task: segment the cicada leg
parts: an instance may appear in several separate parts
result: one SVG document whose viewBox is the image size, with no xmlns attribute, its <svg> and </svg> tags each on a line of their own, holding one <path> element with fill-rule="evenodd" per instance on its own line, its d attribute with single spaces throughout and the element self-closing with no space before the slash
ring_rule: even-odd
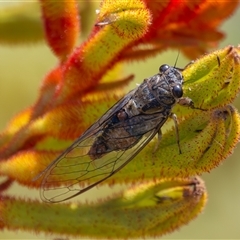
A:
<svg viewBox="0 0 240 240">
<path fill-rule="evenodd" d="M 179 149 L 179 154 L 181 154 L 182 153 L 180 145 L 179 132 L 178 123 L 177 116 L 173 113 L 171 113 L 170 117 L 172 118 L 174 122 L 176 135 L 178 147 Z"/>
</svg>

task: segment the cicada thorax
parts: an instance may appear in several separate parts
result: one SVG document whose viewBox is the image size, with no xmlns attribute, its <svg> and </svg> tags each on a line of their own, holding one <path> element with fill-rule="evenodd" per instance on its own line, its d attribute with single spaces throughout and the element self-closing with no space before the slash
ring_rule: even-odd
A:
<svg viewBox="0 0 240 240">
<path fill-rule="evenodd" d="M 168 89 L 170 87 L 166 86 L 163 86 L 163 83 L 156 85 L 156 79 L 154 78 L 158 78 L 160 77 L 155 75 L 152 79 L 146 79 L 138 88 L 134 94 L 133 98 L 136 105 L 136 108 L 141 112 L 146 114 L 150 114 L 158 112 L 164 112 L 171 108 L 175 101 L 174 97 L 171 94 Z"/>
<path fill-rule="evenodd" d="M 182 83 L 182 76 L 180 72 L 173 68 L 162 69 L 162 72 L 160 66 L 160 73 L 157 74 L 149 78 L 144 80 L 144 81 L 136 90 L 133 97 L 137 108 L 141 113 L 150 114 L 158 112 L 163 112 L 169 115 L 172 108 L 177 101 L 182 95 L 182 91 L 181 87 Z M 165 67 L 168 65 L 162 65 Z"/>
</svg>

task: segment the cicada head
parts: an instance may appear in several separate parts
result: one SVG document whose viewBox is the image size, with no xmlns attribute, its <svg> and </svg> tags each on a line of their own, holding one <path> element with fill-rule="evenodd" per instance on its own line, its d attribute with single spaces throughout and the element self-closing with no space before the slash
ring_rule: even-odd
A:
<svg viewBox="0 0 240 240">
<path fill-rule="evenodd" d="M 177 69 L 166 64 L 159 66 L 159 72 L 162 77 L 168 85 L 171 93 L 174 98 L 177 99 L 181 98 L 183 95 L 182 85 L 183 83 L 183 77 L 180 71 Z"/>
</svg>

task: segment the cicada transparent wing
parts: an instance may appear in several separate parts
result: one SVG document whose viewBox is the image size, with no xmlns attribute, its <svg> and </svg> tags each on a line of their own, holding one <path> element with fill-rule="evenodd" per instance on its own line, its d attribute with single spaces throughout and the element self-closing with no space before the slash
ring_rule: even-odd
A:
<svg viewBox="0 0 240 240">
<path fill-rule="evenodd" d="M 131 97 L 131 92 L 115 105 L 93 125 L 74 143 L 62 154 L 45 170 L 41 188 L 41 198 L 47 202 L 60 202 L 69 199 L 82 193 L 95 186 L 111 176 L 122 168 L 154 137 L 167 118 L 158 113 L 149 115 L 140 114 L 117 123 L 111 124 L 114 114 L 122 109 L 122 108 Z M 104 150 L 104 145 L 112 146 L 105 149 Z"/>
</svg>

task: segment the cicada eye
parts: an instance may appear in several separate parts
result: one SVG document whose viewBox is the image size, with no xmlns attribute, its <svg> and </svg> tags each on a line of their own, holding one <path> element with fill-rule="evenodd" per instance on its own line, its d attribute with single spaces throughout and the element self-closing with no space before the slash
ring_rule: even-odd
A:
<svg viewBox="0 0 240 240">
<path fill-rule="evenodd" d="M 183 91 L 181 86 L 179 85 L 175 85 L 172 90 L 172 92 L 174 96 L 174 97 L 179 98 L 181 98 L 183 94 Z"/>
<path fill-rule="evenodd" d="M 169 65 L 165 64 L 163 66 L 162 64 L 159 68 L 159 72 L 162 73 L 169 69 Z"/>
</svg>

